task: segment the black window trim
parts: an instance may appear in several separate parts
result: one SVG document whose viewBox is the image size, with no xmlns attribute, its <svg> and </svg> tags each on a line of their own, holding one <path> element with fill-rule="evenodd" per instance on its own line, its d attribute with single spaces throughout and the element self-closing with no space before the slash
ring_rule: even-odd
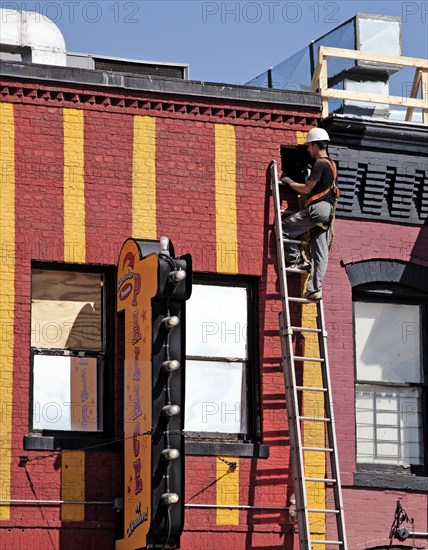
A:
<svg viewBox="0 0 428 550">
<path fill-rule="evenodd" d="M 116 270 L 115 266 L 104 264 L 81 264 L 58 262 L 40 262 L 32 261 L 30 270 L 41 269 L 55 271 L 90 273 L 99 273 L 104 276 L 103 297 L 102 331 L 105 344 L 102 350 L 81 350 L 75 349 L 66 351 L 55 349 L 50 350 L 30 346 L 30 387 L 28 420 L 29 432 L 24 438 L 24 450 L 33 450 L 78 449 L 101 446 L 105 449 L 116 449 L 114 434 L 114 353 L 115 286 Z M 67 431 L 61 430 L 32 430 L 33 400 L 33 362 L 34 356 L 42 352 L 48 355 L 68 356 L 79 357 L 83 352 L 86 357 L 101 357 L 103 361 L 102 400 L 100 404 L 102 419 L 102 430 L 98 432 Z"/>
<path fill-rule="evenodd" d="M 357 378 L 356 369 L 355 321 L 354 302 L 360 301 L 415 305 L 421 306 L 421 314 L 422 326 L 428 327 L 428 268 L 421 265 L 399 260 L 379 259 L 372 259 L 344 265 L 352 287 L 353 330 L 354 346 L 354 393 L 356 384 L 362 384 Z M 423 456 L 424 455 L 423 465 L 415 465 L 408 468 L 385 464 L 364 464 L 355 462 L 354 486 L 373 487 L 395 489 L 428 490 L 428 341 L 421 341 L 421 354 L 423 374 L 423 380 L 421 384 L 408 384 L 409 387 L 413 386 L 422 387 Z M 384 385 L 397 388 L 397 384 L 381 382 Z M 355 424 L 355 450 L 356 448 L 356 422 Z M 398 386 L 405 387 L 404 383 Z"/>
</svg>

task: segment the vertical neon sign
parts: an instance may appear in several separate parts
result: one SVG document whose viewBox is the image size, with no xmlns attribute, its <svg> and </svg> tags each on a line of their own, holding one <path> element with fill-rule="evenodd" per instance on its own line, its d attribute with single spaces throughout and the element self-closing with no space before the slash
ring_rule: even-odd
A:
<svg viewBox="0 0 428 550">
<path fill-rule="evenodd" d="M 151 369 L 152 337 L 152 308 L 151 299 L 156 295 L 158 283 L 158 259 L 156 254 L 150 254 L 142 259 L 138 245 L 134 240 L 130 239 L 123 245 L 118 264 L 117 311 L 125 313 L 124 405 L 124 539 L 116 541 L 116 550 L 132 550 L 145 547 L 151 521 L 151 497 L 152 487 L 151 460 L 152 392 Z"/>
</svg>

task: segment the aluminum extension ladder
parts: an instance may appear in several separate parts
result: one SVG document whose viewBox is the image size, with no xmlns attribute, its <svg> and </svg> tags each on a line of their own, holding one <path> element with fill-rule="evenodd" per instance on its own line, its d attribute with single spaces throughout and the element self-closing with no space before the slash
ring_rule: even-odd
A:
<svg viewBox="0 0 428 550">
<path fill-rule="evenodd" d="M 270 163 L 270 172 L 274 204 L 275 228 L 282 311 L 279 319 L 283 369 L 285 383 L 291 452 L 292 472 L 293 476 L 300 550 L 316 550 L 321 544 L 328 548 L 336 548 L 347 550 L 345 523 L 336 438 L 327 348 L 327 338 L 322 299 L 317 304 L 317 328 L 291 326 L 290 301 L 302 304 L 314 302 L 298 297 L 289 297 L 287 282 L 287 270 L 285 262 L 284 242 L 305 244 L 301 241 L 284 239 L 282 233 L 279 185 L 276 161 Z M 319 540 L 311 537 L 309 517 L 309 513 L 320 513 L 335 516 L 337 534 L 334 540 Z M 295 362 L 303 364 L 303 361 L 315 361 L 321 364 L 323 386 L 318 388 L 301 386 L 296 385 L 296 377 Z M 334 497 L 334 509 L 311 509 L 308 505 L 306 483 L 323 483 L 327 489 L 332 490 Z M 322 392 L 324 396 L 324 418 L 306 417 L 299 413 L 299 393 L 304 392 Z M 293 346 L 293 333 L 317 333 L 320 353 L 320 358 L 302 357 L 294 355 Z M 304 453 L 315 452 L 325 452 L 326 464 L 330 465 L 331 477 L 317 478 L 309 478 L 305 477 Z M 303 424 L 306 420 L 323 422 L 326 427 L 327 439 L 325 447 L 305 447 L 302 438 Z M 293 269 L 291 273 L 307 274 L 306 271 Z"/>
</svg>

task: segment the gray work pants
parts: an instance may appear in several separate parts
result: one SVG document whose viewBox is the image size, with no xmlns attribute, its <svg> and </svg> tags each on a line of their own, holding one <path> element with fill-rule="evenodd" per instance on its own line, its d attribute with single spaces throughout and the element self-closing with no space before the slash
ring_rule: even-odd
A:
<svg viewBox="0 0 428 550">
<path fill-rule="evenodd" d="M 310 231 L 311 235 L 310 243 L 311 257 L 311 272 L 307 284 L 307 289 L 310 293 L 321 289 L 323 280 L 327 270 L 328 262 L 328 253 L 329 231 L 321 229 L 316 223 L 328 224 L 332 213 L 332 206 L 327 202 L 321 201 L 284 219 L 282 222 L 283 236 L 286 238 L 295 239 L 306 232 Z M 302 260 L 300 245 L 291 243 L 285 243 L 285 256 L 287 264 L 298 262 Z"/>
</svg>

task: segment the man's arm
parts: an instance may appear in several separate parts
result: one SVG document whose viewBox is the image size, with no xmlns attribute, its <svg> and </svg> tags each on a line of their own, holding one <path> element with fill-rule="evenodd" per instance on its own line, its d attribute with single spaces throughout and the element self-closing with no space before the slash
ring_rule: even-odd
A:
<svg viewBox="0 0 428 550">
<path fill-rule="evenodd" d="M 298 193 L 305 194 L 309 194 L 317 183 L 317 181 L 315 180 L 308 180 L 305 184 L 296 182 L 292 180 L 292 179 L 288 177 L 283 177 L 285 178 L 281 178 L 281 180 L 284 184 L 289 185 L 291 189 Z"/>
</svg>

